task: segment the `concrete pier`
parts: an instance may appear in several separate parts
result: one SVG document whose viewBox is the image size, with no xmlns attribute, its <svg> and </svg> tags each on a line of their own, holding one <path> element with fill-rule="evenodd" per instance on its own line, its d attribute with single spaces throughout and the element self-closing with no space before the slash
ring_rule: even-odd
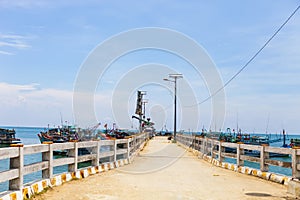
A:
<svg viewBox="0 0 300 200">
<path fill-rule="evenodd" d="M 33 199 L 88 199 L 92 200 L 105 199 L 273 199 L 293 199 L 287 192 L 287 186 L 221 168 L 213 165 L 203 160 L 198 158 L 179 145 L 170 141 L 165 137 L 156 137 L 149 141 L 143 150 L 142 150 L 131 164 L 106 172 L 97 174 L 81 180 L 65 183 L 61 186 L 50 189 L 45 193 L 34 197 Z"/>
</svg>

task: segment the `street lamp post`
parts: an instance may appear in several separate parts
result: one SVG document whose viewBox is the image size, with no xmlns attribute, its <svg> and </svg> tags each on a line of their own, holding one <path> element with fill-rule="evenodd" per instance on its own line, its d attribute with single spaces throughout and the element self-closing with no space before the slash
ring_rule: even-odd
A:
<svg viewBox="0 0 300 200">
<path fill-rule="evenodd" d="M 182 78 L 183 78 L 182 74 L 169 74 L 169 78 L 171 79 L 165 78 L 162 80 L 173 82 L 174 84 L 174 140 L 176 143 L 176 124 L 177 118 L 176 120 L 177 110 L 177 79 Z"/>
</svg>

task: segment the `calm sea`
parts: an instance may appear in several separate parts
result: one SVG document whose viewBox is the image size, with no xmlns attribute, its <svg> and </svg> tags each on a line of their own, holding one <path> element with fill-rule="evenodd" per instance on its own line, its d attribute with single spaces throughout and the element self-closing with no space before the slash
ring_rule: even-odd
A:
<svg viewBox="0 0 300 200">
<path fill-rule="evenodd" d="M 39 144 L 40 142 L 37 135 L 40 131 L 46 130 L 46 128 L 37 127 L 2 127 L 11 129 L 14 128 L 16 131 L 16 137 L 21 139 L 22 143 L 26 145 L 33 144 Z M 41 161 L 42 159 L 41 153 L 30 155 L 24 157 L 24 161 L 25 165 Z M 278 174 L 281 174 L 291 176 L 291 169 L 281 168 L 282 167 L 269 166 L 269 170 Z M 42 178 L 42 172 L 37 172 L 35 173 L 29 174 L 24 177 L 24 183 L 28 183 Z M 0 160 L 0 171 L 4 171 L 9 169 L 9 159 Z M 68 169 L 67 164 L 66 166 L 62 166 L 54 168 L 54 174 L 59 174 L 67 171 Z M 8 182 L 0 183 L 0 192 L 7 191 L 8 189 Z M 253 163 L 245 161 L 245 165 L 250 167 L 259 169 L 260 168 L 258 163 Z M 287 135 L 287 145 L 291 138 L 300 138 L 300 135 Z M 277 157 L 279 158 L 272 158 L 284 161 L 290 161 L 290 157 Z M 278 147 L 282 146 L 282 141 L 280 142 L 273 143 L 270 145 Z M 270 136 L 272 140 L 281 136 L 272 134 Z M 227 159 L 226 162 L 235 162 L 235 159 Z M 257 135 L 264 135 L 262 134 L 254 134 Z"/>
<path fill-rule="evenodd" d="M 46 131 L 46 128 L 34 127 L 1 127 L 4 128 L 15 129 L 16 133 L 16 137 L 21 139 L 22 143 L 25 145 L 36 144 L 40 144 L 39 138 L 38 138 L 37 134 L 42 131 Z M 43 159 L 41 153 L 37 153 L 39 154 L 27 155 L 24 158 L 24 163 L 25 165 L 37 162 L 39 162 Z M 34 180 L 38 180 L 42 178 L 42 173 L 40 172 L 35 172 L 37 173 L 32 173 L 24 176 L 24 183 L 28 183 L 34 181 Z M 10 160 L 6 159 L 4 160 L 0 160 L 0 171 L 4 171 L 9 169 L 9 161 Z M 59 174 L 65 172 L 67 172 L 67 166 L 62 166 L 54 168 L 54 174 Z M 4 183 L 0 183 L 0 192 L 7 191 L 8 189 L 8 182 L 2 182 Z"/>
</svg>

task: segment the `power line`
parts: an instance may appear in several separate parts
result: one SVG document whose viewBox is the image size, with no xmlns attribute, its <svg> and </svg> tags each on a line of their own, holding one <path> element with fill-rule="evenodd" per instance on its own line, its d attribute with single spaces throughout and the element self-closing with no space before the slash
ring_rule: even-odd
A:
<svg viewBox="0 0 300 200">
<path fill-rule="evenodd" d="M 188 106 L 184 106 L 187 107 L 192 107 L 198 105 L 200 105 L 207 101 L 213 97 L 221 91 L 234 79 L 252 62 L 262 51 L 271 41 L 281 30 L 289 21 L 295 14 L 299 9 L 300 8 L 300 4 L 293 12 L 284 22 L 276 31 L 264 44 L 246 63 L 241 69 L 237 71 L 237 73 L 232 76 L 224 85 L 215 92 L 200 102 L 196 104 Z"/>
</svg>

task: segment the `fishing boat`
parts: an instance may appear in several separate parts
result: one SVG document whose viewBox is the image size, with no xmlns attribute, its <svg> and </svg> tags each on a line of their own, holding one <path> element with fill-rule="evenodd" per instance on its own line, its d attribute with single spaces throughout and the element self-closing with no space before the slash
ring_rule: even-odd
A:
<svg viewBox="0 0 300 200">
<path fill-rule="evenodd" d="M 62 143 L 72 141 L 78 140 L 78 134 L 75 127 L 69 126 L 64 126 L 61 128 L 56 128 L 48 129 L 47 131 L 41 132 L 38 135 L 39 138 L 41 143 L 48 142 L 58 143 Z"/>
<path fill-rule="evenodd" d="M 289 140 L 291 141 L 290 142 L 289 146 L 294 148 L 298 148 L 299 147 L 300 149 L 300 139 L 298 138 L 293 138 Z"/>
<path fill-rule="evenodd" d="M 164 127 L 162 127 L 161 131 L 157 132 L 157 135 L 166 136 L 172 136 L 172 132 L 167 129 L 165 124 Z"/>
<path fill-rule="evenodd" d="M 8 147 L 13 144 L 16 144 L 21 143 L 20 139 L 16 138 L 15 135 L 16 133 L 14 129 L 8 129 L 0 128 L 0 147 Z"/>
<path fill-rule="evenodd" d="M 249 142 L 245 142 L 245 144 L 258 145 L 268 145 L 270 144 L 269 139 L 269 137 L 267 136 L 251 136 L 249 140 L 247 141 Z"/>
<path fill-rule="evenodd" d="M 47 142 L 60 143 L 68 142 L 68 139 L 64 136 L 62 136 L 59 132 L 55 132 L 50 134 L 50 132 L 40 132 L 38 135 L 39 139 L 41 143 Z"/>
<path fill-rule="evenodd" d="M 63 124 L 63 120 L 61 115 L 61 127 L 53 128 L 49 129 L 49 123 L 48 126 L 48 130 L 41 132 L 37 135 L 41 143 L 47 142 L 60 143 L 70 142 L 77 141 L 88 141 L 92 140 L 97 139 L 96 136 L 95 132 L 97 128 L 102 124 L 98 123 L 94 126 L 90 128 L 82 129 L 78 127 L 74 126 L 68 125 Z"/>
</svg>

